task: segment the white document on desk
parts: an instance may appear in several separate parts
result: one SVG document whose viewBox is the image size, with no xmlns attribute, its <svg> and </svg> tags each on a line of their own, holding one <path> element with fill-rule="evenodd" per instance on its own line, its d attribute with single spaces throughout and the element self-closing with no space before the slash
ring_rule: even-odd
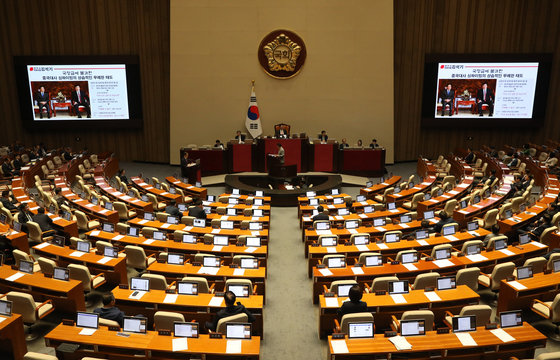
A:
<svg viewBox="0 0 560 360">
<path fill-rule="evenodd" d="M 546 247 L 547 245 L 540 243 L 541 242 L 532 241 L 531 244 L 537 247 L 542 248 Z"/>
<path fill-rule="evenodd" d="M 455 334 L 463 346 L 477 346 L 477 345 L 476 341 L 472 338 L 471 334 L 467 332 L 462 332 L 458 333 L 455 333 Z"/>
<path fill-rule="evenodd" d="M 403 223 L 399 224 L 401 228 L 409 228 L 410 226 L 406 223 Z"/>
<path fill-rule="evenodd" d="M 332 234 L 331 230 L 316 230 L 317 235 L 332 235 Z"/>
<path fill-rule="evenodd" d="M 149 221 L 144 219 L 142 220 L 141 220 L 137 223 L 141 225 L 148 223 Z"/>
<path fill-rule="evenodd" d="M 16 273 L 12 275 L 5 279 L 8 281 L 12 282 L 22 277 L 27 274 L 20 272 L 16 272 Z"/>
<path fill-rule="evenodd" d="M 473 236 L 477 236 L 475 237 L 481 236 L 475 231 L 468 231 L 469 234 Z"/>
<path fill-rule="evenodd" d="M 356 247 L 360 252 L 369 251 L 369 247 L 366 245 L 356 245 Z"/>
<path fill-rule="evenodd" d="M 242 349 L 242 340 L 227 340 L 226 351 L 227 354 L 235 353 L 233 354 L 241 353 Z"/>
<path fill-rule="evenodd" d="M 255 252 L 257 249 L 257 247 L 249 247 L 245 249 L 244 252 L 249 253 Z"/>
<path fill-rule="evenodd" d="M 213 234 L 219 234 L 221 229 L 212 229 L 211 232 Z"/>
<path fill-rule="evenodd" d="M 151 244 L 156 240 L 152 239 L 148 239 L 146 240 L 141 244 L 145 244 L 147 245 Z"/>
<path fill-rule="evenodd" d="M 368 218 L 368 215 L 361 213 L 363 214 L 358 214 L 359 217 L 363 219 L 366 218 Z"/>
<path fill-rule="evenodd" d="M 517 290 L 524 290 L 528 288 L 526 286 L 522 284 L 517 281 L 508 281 L 510 282 L 506 282 Z"/>
<path fill-rule="evenodd" d="M 432 302 L 437 301 L 441 301 L 441 299 L 437 293 L 432 291 L 428 292 L 424 292 L 424 295 Z"/>
<path fill-rule="evenodd" d="M 83 328 L 79 333 L 79 335 L 91 336 L 92 335 L 96 332 L 97 329 L 87 328 Z"/>
<path fill-rule="evenodd" d="M 131 293 L 128 298 L 130 299 L 139 300 L 145 295 L 146 291 L 140 291 L 136 290 Z"/>
<path fill-rule="evenodd" d="M 396 305 L 397 304 L 407 303 L 407 302 L 403 295 L 401 294 L 392 294 L 390 295 Z"/>
<path fill-rule="evenodd" d="M 442 259 L 440 260 L 434 260 L 433 263 L 437 266 L 441 268 L 445 267 L 454 266 L 454 263 L 447 259 Z"/>
<path fill-rule="evenodd" d="M 427 241 L 423 240 L 416 240 L 418 244 L 420 244 L 422 246 L 429 246 L 429 243 Z"/>
<path fill-rule="evenodd" d="M 355 266 L 351 267 L 352 271 L 355 275 L 360 275 L 364 274 L 364 272 L 362 268 L 360 267 L 353 267 Z"/>
<path fill-rule="evenodd" d="M 503 329 L 500 328 L 496 329 L 490 330 L 491 333 L 497 337 L 502 341 L 505 343 L 506 342 L 510 342 L 515 340 L 515 338 L 513 337 Z"/>
<path fill-rule="evenodd" d="M 489 259 L 480 254 L 476 254 L 474 255 L 467 255 L 466 258 L 471 261 L 474 262 L 479 262 L 488 260 Z"/>
<path fill-rule="evenodd" d="M 42 249 L 50 245 L 50 243 L 46 242 L 44 242 L 40 244 L 35 246 L 35 249 Z"/>
<path fill-rule="evenodd" d="M 105 264 L 114 258 L 109 257 L 105 257 L 104 255 L 104 257 L 97 261 L 97 263 L 101 264 Z"/>
<path fill-rule="evenodd" d="M 187 338 L 174 338 L 176 339 L 172 339 L 172 351 L 174 352 L 179 351 L 188 350 L 188 343 Z"/>
<path fill-rule="evenodd" d="M 334 308 L 338 308 L 339 306 L 338 298 L 334 297 L 325 297 L 325 303 L 326 307 Z"/>
<path fill-rule="evenodd" d="M 223 297 L 219 297 L 215 296 L 209 301 L 208 306 L 213 307 L 218 307 L 222 306 L 222 304 L 224 299 Z"/>
<path fill-rule="evenodd" d="M 401 336 L 393 336 L 395 337 L 390 337 L 389 340 L 394 345 L 397 350 L 410 350 L 412 349 L 412 345 L 407 341 L 405 337 Z"/>
<path fill-rule="evenodd" d="M 201 274 L 216 275 L 218 272 L 220 268 L 218 267 L 206 267 L 202 266 L 199 270 L 198 273 Z"/>
<path fill-rule="evenodd" d="M 377 244 L 380 249 L 388 249 L 388 246 L 384 243 L 379 243 Z"/>
<path fill-rule="evenodd" d="M 386 229 L 384 227 L 378 226 L 373 227 L 378 231 L 381 232 L 385 232 Z"/>
<path fill-rule="evenodd" d="M 327 253 L 337 253 L 337 251 L 336 246 L 328 246 L 327 248 L 326 246 Z"/>
<path fill-rule="evenodd" d="M 334 355 L 335 354 L 348 353 L 349 351 L 346 342 L 347 341 L 343 339 L 341 340 L 331 340 L 332 351 Z"/>
<path fill-rule="evenodd" d="M 447 235 L 449 236 L 445 236 L 443 237 L 450 241 L 455 241 L 459 240 L 458 238 L 452 235 Z"/>
<path fill-rule="evenodd" d="M 75 251 L 70 254 L 69 255 L 73 257 L 80 257 L 84 255 L 85 254 L 87 253 L 80 251 Z"/>
<path fill-rule="evenodd" d="M 168 223 L 163 223 L 165 224 L 162 224 L 160 228 L 170 228 L 168 227 L 172 224 Z"/>
<path fill-rule="evenodd" d="M 222 250 L 223 248 L 223 246 L 215 245 L 214 247 L 213 245 L 212 251 L 214 252 L 218 252 Z"/>
<path fill-rule="evenodd" d="M 418 270 L 418 269 L 415 265 L 411 263 L 406 263 L 408 264 L 402 264 L 407 270 L 411 271 Z"/>
<path fill-rule="evenodd" d="M 498 250 L 502 253 L 508 256 L 511 256 L 516 254 L 508 249 L 500 249 L 502 250 Z"/>
<path fill-rule="evenodd" d="M 101 231 L 95 230 L 91 232 L 90 235 L 91 236 L 97 236 L 101 233 L 99 232 Z"/>
<path fill-rule="evenodd" d="M 126 236 L 122 235 L 119 235 L 121 234 L 115 236 L 111 239 L 116 241 L 120 240 Z"/>
<path fill-rule="evenodd" d="M 334 274 L 328 269 L 322 268 L 324 269 L 319 269 L 319 272 L 324 276 L 329 276 Z"/>
<path fill-rule="evenodd" d="M 236 276 L 244 276 L 245 270 L 246 269 L 240 268 L 236 268 L 235 270 L 234 268 L 233 275 Z"/>
<path fill-rule="evenodd" d="M 175 303 L 178 297 L 178 294 L 166 294 L 166 295 L 163 301 L 165 303 Z"/>
</svg>

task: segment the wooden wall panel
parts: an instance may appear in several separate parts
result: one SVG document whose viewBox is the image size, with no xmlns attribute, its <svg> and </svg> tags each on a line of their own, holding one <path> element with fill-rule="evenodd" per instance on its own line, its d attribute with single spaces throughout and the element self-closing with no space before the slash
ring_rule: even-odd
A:
<svg viewBox="0 0 560 360">
<path fill-rule="evenodd" d="M 0 4 L 0 76 L 2 82 L 0 89 L 0 121 L 4 130 L 0 143 L 9 143 L 18 139 L 27 144 L 43 141 L 49 146 L 60 146 L 67 144 L 77 149 L 87 146 L 92 151 L 115 151 L 121 159 L 160 162 L 169 162 L 169 0 L 103 0 L 87 1 L 65 0 L 2 0 Z M 14 55 L 138 55 L 140 59 L 144 128 L 135 131 L 94 129 L 90 131 L 69 131 L 30 133 L 24 130 L 21 124 L 13 66 Z"/>
<path fill-rule="evenodd" d="M 431 157 L 452 151 L 457 147 L 470 145 L 476 148 L 486 143 L 500 146 L 504 144 L 521 144 L 528 141 L 543 142 L 549 138 L 558 139 L 560 135 L 560 101 L 560 29 L 558 22 L 560 15 L 560 0 L 504 0 L 498 1 L 476 0 L 461 1 L 449 0 L 395 0 L 394 16 L 395 36 L 395 99 L 399 99 L 395 106 L 395 161 L 413 160 L 420 154 Z M 546 118 L 543 126 L 539 128 L 518 130 L 504 129 L 483 130 L 477 129 L 448 130 L 424 129 L 420 127 L 424 60 L 424 55 L 430 53 L 553 53 L 554 57 L 551 76 Z"/>
</svg>

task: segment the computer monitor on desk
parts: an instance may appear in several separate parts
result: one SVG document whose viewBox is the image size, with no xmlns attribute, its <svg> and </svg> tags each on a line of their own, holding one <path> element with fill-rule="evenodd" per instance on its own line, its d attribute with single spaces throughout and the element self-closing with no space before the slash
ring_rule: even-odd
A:
<svg viewBox="0 0 560 360">
<path fill-rule="evenodd" d="M 147 330 L 147 319 L 145 318 L 125 316 L 124 318 L 123 327 L 123 332 L 134 333 L 145 334 Z"/>
<path fill-rule="evenodd" d="M 87 328 L 98 329 L 99 319 L 99 315 L 94 313 L 81 312 L 77 312 L 76 321 L 76 326 L 78 327 Z"/>
<path fill-rule="evenodd" d="M 249 297 L 251 293 L 250 285 L 246 284 L 229 284 L 226 289 L 226 291 L 230 291 L 234 293 L 237 297 Z"/>
<path fill-rule="evenodd" d="M 167 262 L 168 264 L 177 265 L 183 265 L 184 263 L 184 254 L 180 253 L 168 253 L 167 258 Z"/>
<path fill-rule="evenodd" d="M 173 333 L 175 337 L 198 338 L 199 336 L 199 324 L 194 322 L 174 322 L 174 328 Z"/>
<path fill-rule="evenodd" d="M 232 339 L 251 340 L 251 324 L 247 323 L 226 323 L 226 339 Z"/>
<path fill-rule="evenodd" d="M 403 280 L 401 281 L 389 281 L 388 284 L 388 290 L 389 294 L 405 294 L 409 293 L 409 284 L 407 280 Z"/>
<path fill-rule="evenodd" d="M 517 310 L 513 311 L 509 311 L 499 313 L 500 321 L 500 327 L 503 328 L 513 327 L 518 326 L 522 326 L 523 321 L 522 320 L 522 314 L 521 310 Z"/>
<path fill-rule="evenodd" d="M 476 317 L 475 315 L 472 315 L 468 316 L 456 316 L 452 317 L 452 328 L 454 333 L 461 332 L 465 332 L 476 331 Z"/>
<path fill-rule="evenodd" d="M 400 321 L 401 335 L 404 336 L 410 336 L 425 335 L 425 320 L 402 320 Z"/>
<path fill-rule="evenodd" d="M 429 220 L 433 218 L 434 218 L 434 212 L 433 210 L 429 210 L 429 211 L 424 212 L 423 216 L 425 220 Z"/>
<path fill-rule="evenodd" d="M 517 268 L 517 280 L 521 280 L 533 277 L 533 270 L 532 266 L 523 266 Z"/>
<path fill-rule="evenodd" d="M 444 276 L 446 277 L 441 277 L 437 278 L 437 289 L 438 291 L 451 289 L 455 289 L 456 287 L 456 280 L 455 276 Z"/>
<path fill-rule="evenodd" d="M 355 285 L 351 284 L 345 284 L 343 285 L 338 285 L 337 288 L 337 296 L 340 297 L 348 297 L 350 288 Z"/>
<path fill-rule="evenodd" d="M 352 322 L 348 324 L 348 339 L 374 338 L 374 326 L 373 322 L 369 321 L 370 322 Z"/>
<path fill-rule="evenodd" d="M 131 277 L 130 289 L 134 291 L 149 291 L 150 287 L 149 286 L 149 279 L 145 278 L 137 277 Z"/>
<path fill-rule="evenodd" d="M 11 316 L 12 312 L 12 302 L 10 301 L 4 300 L 0 300 L 0 315 L 7 316 Z"/>
<path fill-rule="evenodd" d="M 370 255 L 365 257 L 365 265 L 366 267 L 375 266 L 379 266 L 383 265 L 382 256 L 380 255 Z"/>
<path fill-rule="evenodd" d="M 197 295 L 198 293 L 198 283 L 194 282 L 184 281 L 178 281 L 177 284 L 177 290 L 178 294 L 183 295 Z"/>
</svg>

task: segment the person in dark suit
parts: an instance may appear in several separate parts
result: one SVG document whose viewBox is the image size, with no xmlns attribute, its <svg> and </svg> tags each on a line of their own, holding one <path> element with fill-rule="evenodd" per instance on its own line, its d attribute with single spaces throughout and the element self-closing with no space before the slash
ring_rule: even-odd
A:
<svg viewBox="0 0 560 360">
<path fill-rule="evenodd" d="M 42 232 L 53 231 L 54 231 L 53 226 L 53 222 L 51 218 L 47 215 L 45 214 L 45 210 L 43 207 L 39 207 L 39 209 L 37 209 L 37 214 L 33 216 L 32 220 L 37 223 L 40 227 Z"/>
<path fill-rule="evenodd" d="M 90 101 L 89 97 L 86 93 L 81 91 L 79 85 L 76 85 L 74 91 L 72 91 L 71 98 L 72 105 L 74 108 L 76 115 L 77 113 L 78 118 L 81 118 L 81 114 L 79 111 L 79 106 L 84 106 L 86 110 L 87 114 L 87 118 L 91 118 Z"/>
<path fill-rule="evenodd" d="M 69 147 L 65 147 L 63 152 L 62 155 L 62 156 L 65 161 L 69 161 L 72 160 L 73 157 L 71 153 L 71 148 Z"/>
<path fill-rule="evenodd" d="M 177 209 L 175 200 L 170 200 L 168 204 L 165 209 L 165 212 L 170 215 L 175 216 L 179 218 L 181 218 L 182 214 L 178 208 Z"/>
<path fill-rule="evenodd" d="M 23 232 L 28 233 L 27 222 L 32 221 L 33 214 L 28 210 L 27 205 L 26 203 L 21 203 L 18 208 L 19 209 L 19 213 L 18 213 L 16 218 L 17 222 L 21 223 L 22 225 L 22 230 Z"/>
<path fill-rule="evenodd" d="M 516 152 L 513 156 L 513 157 L 509 163 L 506 165 L 510 168 L 514 168 L 518 167 L 520 163 L 518 154 Z"/>
<path fill-rule="evenodd" d="M 194 217 L 198 219 L 202 219 L 206 220 L 207 216 L 202 207 L 202 202 L 199 200 L 197 200 L 194 205 L 193 207 L 189 208 L 188 215 Z"/>
<path fill-rule="evenodd" d="M 212 322 L 206 322 L 206 327 L 208 330 L 215 331 L 218 323 L 220 319 L 239 314 L 244 313 L 248 316 L 248 322 L 254 322 L 256 317 L 252 314 L 240 303 L 235 304 L 236 299 L 236 295 L 231 291 L 227 291 L 224 296 L 224 300 L 226 305 L 225 309 L 219 310 L 215 316 Z"/>
<path fill-rule="evenodd" d="M 54 194 L 54 199 L 56 202 L 60 210 L 62 207 L 62 205 L 69 205 L 64 197 L 61 193 L 62 189 L 60 187 L 56 187 L 54 190 L 55 196 Z"/>
<path fill-rule="evenodd" d="M 37 90 L 36 96 L 37 104 L 38 102 L 39 112 L 40 118 L 43 118 L 42 113 L 42 109 L 45 108 L 47 109 L 47 114 L 48 118 L 52 118 L 51 117 L 50 98 L 49 93 L 45 92 L 45 89 L 42 85 L 38 91 Z"/>
<path fill-rule="evenodd" d="M 322 143 L 326 143 L 328 139 L 328 135 L 327 135 L 325 130 L 322 130 L 320 136 L 319 135 L 319 139 Z"/>
<path fill-rule="evenodd" d="M 13 161 L 13 165 L 14 169 L 18 171 L 19 172 L 24 165 L 24 164 L 21 158 L 21 155 L 17 154 L 14 159 Z"/>
<path fill-rule="evenodd" d="M 469 146 L 467 149 L 467 153 L 468 153 L 465 158 L 465 162 L 468 164 L 470 164 L 474 163 L 475 159 L 475 155 L 471 148 Z"/>
<path fill-rule="evenodd" d="M 372 139 L 372 141 L 369 146 L 370 148 L 375 149 L 380 147 L 379 144 L 378 144 L 376 139 Z"/>
<path fill-rule="evenodd" d="M 0 200 L 4 208 L 13 212 L 17 210 L 16 203 L 13 202 L 9 195 L 9 190 L 4 190 L 2 193 L 2 197 Z"/>
<path fill-rule="evenodd" d="M 477 91 L 477 98 L 476 98 L 479 116 L 483 117 L 482 111 L 482 107 L 484 104 L 488 105 L 489 113 L 490 118 L 493 116 L 494 102 L 495 101 L 494 94 L 492 90 L 488 89 L 488 84 L 483 82 L 482 88 Z"/>
<path fill-rule="evenodd" d="M 102 300 L 103 307 L 98 308 L 94 309 L 93 313 L 99 314 L 100 319 L 101 318 L 118 322 L 122 328 L 124 320 L 125 313 L 115 306 L 115 297 L 111 294 L 104 294 Z"/>
<path fill-rule="evenodd" d="M 188 166 L 193 163 L 193 161 L 189 159 L 189 153 L 185 151 L 181 160 L 181 166 L 184 167 Z"/>
<path fill-rule="evenodd" d="M 330 220 L 328 214 L 324 213 L 324 209 L 323 206 L 319 205 L 317 208 L 318 214 L 312 217 L 313 222 L 314 221 L 321 220 Z"/>
<path fill-rule="evenodd" d="M 448 105 L 449 109 L 449 116 L 452 116 L 454 105 L 455 92 L 452 88 L 452 86 L 450 83 L 446 85 L 446 87 L 441 91 L 440 96 L 441 100 L 442 98 L 442 111 L 441 116 L 445 116 L 445 109 Z"/>
<path fill-rule="evenodd" d="M 361 301 L 362 295 L 362 290 L 360 286 L 356 284 L 352 286 L 349 290 L 349 301 L 345 301 L 337 312 L 338 317 L 341 318 L 347 314 L 355 313 L 368 312 L 367 302 Z"/>
<path fill-rule="evenodd" d="M 342 138 L 341 143 L 339 145 L 339 149 L 342 150 L 349 147 L 349 143 L 348 145 L 346 138 Z"/>
<path fill-rule="evenodd" d="M 236 141 L 237 139 L 238 143 L 244 143 L 244 142 L 246 138 L 246 136 L 241 133 L 242 132 L 238 130 L 236 133 L 235 139 Z"/>
<path fill-rule="evenodd" d="M 435 232 L 440 233 L 441 233 L 442 227 L 447 224 L 454 222 L 454 219 L 448 216 L 446 212 L 444 211 L 440 211 L 438 215 L 440 219 L 434 226 L 434 228 Z"/>
<path fill-rule="evenodd" d="M 118 172 L 117 176 L 123 183 L 128 185 L 129 183 L 128 179 L 125 174 L 125 169 L 120 169 Z"/>
</svg>

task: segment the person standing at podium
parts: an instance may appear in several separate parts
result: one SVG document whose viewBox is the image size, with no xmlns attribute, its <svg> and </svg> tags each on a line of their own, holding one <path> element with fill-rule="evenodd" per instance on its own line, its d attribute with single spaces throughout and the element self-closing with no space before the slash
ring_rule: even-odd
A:
<svg viewBox="0 0 560 360">
<path fill-rule="evenodd" d="M 282 166 L 284 164 L 285 152 L 284 148 L 282 147 L 281 143 L 277 143 L 278 150 L 277 154 L 278 160 L 279 158 L 279 162 Z"/>
</svg>

